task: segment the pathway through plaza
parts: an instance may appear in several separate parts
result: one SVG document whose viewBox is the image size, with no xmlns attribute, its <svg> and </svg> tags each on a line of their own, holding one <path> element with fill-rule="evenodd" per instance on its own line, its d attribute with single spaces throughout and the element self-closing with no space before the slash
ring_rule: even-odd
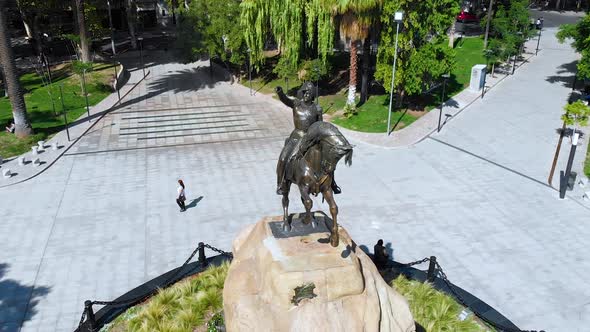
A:
<svg viewBox="0 0 590 332">
<path fill-rule="evenodd" d="M 206 62 L 187 65 L 169 62 L 152 65 L 150 77 L 119 107 L 101 121 L 51 168 L 31 181 L 0 189 L 0 331 L 72 331 L 77 325 L 86 299 L 110 300 L 148 280 L 181 264 L 200 241 L 228 250 L 239 230 L 267 215 L 281 215 L 280 197 L 275 194 L 275 164 L 284 140 L 293 126 L 289 111 L 266 95 L 251 96 L 246 88 L 221 80 L 219 71 L 210 79 Z M 590 283 L 586 277 L 590 262 L 586 257 L 590 209 L 574 199 L 559 200 L 557 192 L 545 184 L 557 139 L 555 130 L 561 126 L 560 115 L 569 94 L 572 65 L 577 56 L 569 47 L 555 42 L 555 28 L 548 28 L 543 37 L 541 54 L 449 122 L 442 132 L 406 149 L 385 149 L 357 142 L 352 167 L 340 165 L 335 175 L 344 192 L 337 197 L 342 223 L 358 244 L 371 247 L 380 237 L 391 246 L 395 260 L 405 262 L 435 255 L 451 281 L 478 296 L 522 328 L 552 331 L 581 331 L 590 324 Z M 176 182 L 180 177 L 185 181 L 190 209 L 182 214 L 175 205 Z M 293 212 L 303 211 L 294 186 L 291 199 Z M 314 209 L 328 210 L 319 197 L 314 199 Z"/>
</svg>

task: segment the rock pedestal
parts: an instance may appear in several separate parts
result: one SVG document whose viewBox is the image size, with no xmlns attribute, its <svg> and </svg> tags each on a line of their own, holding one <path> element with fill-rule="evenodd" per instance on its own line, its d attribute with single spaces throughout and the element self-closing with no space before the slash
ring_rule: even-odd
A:
<svg viewBox="0 0 590 332">
<path fill-rule="evenodd" d="M 228 332 L 245 331 L 356 331 L 415 332 L 415 324 L 406 300 L 383 280 L 369 257 L 358 248 L 343 228 L 339 227 L 340 243 L 338 247 L 331 247 L 328 239 L 331 220 L 324 215 L 316 213 L 317 228 L 302 224 L 296 217 L 292 222 L 293 230 L 288 233 L 282 232 L 282 217 L 267 217 L 243 230 L 233 242 L 234 257 L 229 270 L 223 292 L 225 323 Z"/>
</svg>

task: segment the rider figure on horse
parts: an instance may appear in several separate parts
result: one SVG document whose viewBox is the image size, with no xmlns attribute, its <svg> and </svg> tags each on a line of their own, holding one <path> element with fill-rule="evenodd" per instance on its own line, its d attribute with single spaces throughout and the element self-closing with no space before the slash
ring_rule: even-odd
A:
<svg viewBox="0 0 590 332">
<path fill-rule="evenodd" d="M 291 134 L 286 140 L 277 164 L 277 194 L 282 195 L 286 192 L 288 192 L 286 176 L 290 170 L 290 161 L 297 152 L 299 143 L 306 133 L 309 127 L 314 123 L 323 120 L 321 107 L 314 103 L 314 90 L 315 88 L 311 82 L 305 82 L 299 90 L 297 94 L 297 98 L 291 99 L 285 94 L 280 86 L 275 89 L 280 100 L 287 106 L 293 109 L 294 129 Z M 331 187 L 334 193 L 338 195 L 341 191 L 333 180 Z"/>
</svg>

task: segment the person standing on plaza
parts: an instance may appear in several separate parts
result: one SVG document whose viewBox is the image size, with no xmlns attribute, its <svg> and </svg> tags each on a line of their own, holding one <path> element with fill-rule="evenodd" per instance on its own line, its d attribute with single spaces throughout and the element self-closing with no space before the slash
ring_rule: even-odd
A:
<svg viewBox="0 0 590 332">
<path fill-rule="evenodd" d="M 185 186 L 182 180 L 180 179 L 179 178 L 178 183 L 179 185 L 177 189 L 177 194 L 176 202 L 180 208 L 180 212 L 182 212 L 186 211 L 185 200 L 186 202 L 185 190 Z"/>
</svg>

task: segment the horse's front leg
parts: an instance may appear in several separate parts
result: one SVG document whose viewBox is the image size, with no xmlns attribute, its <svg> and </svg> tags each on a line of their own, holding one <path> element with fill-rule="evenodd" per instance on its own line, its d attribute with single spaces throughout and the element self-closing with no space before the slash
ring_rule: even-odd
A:
<svg viewBox="0 0 590 332">
<path fill-rule="evenodd" d="M 330 242 L 333 247 L 337 247 L 339 244 L 338 223 L 337 222 L 338 207 L 335 201 L 333 192 L 331 188 L 328 188 L 322 192 L 323 196 L 329 204 L 330 211 L 333 222 L 330 238 Z"/>
<path fill-rule="evenodd" d="M 283 193 L 282 203 L 284 215 L 283 224 L 283 229 L 286 233 L 291 231 L 291 226 L 289 220 L 288 208 L 289 206 L 289 193 L 290 185 L 287 185 L 286 188 Z"/>
<path fill-rule="evenodd" d="M 313 228 L 317 227 L 316 226 L 315 220 L 314 220 L 312 215 L 311 210 L 313 206 L 313 202 L 310 197 L 309 192 L 309 187 L 304 185 L 299 185 L 302 201 L 306 210 L 306 213 L 303 222 L 305 224 L 309 224 L 311 223 Z"/>
</svg>

